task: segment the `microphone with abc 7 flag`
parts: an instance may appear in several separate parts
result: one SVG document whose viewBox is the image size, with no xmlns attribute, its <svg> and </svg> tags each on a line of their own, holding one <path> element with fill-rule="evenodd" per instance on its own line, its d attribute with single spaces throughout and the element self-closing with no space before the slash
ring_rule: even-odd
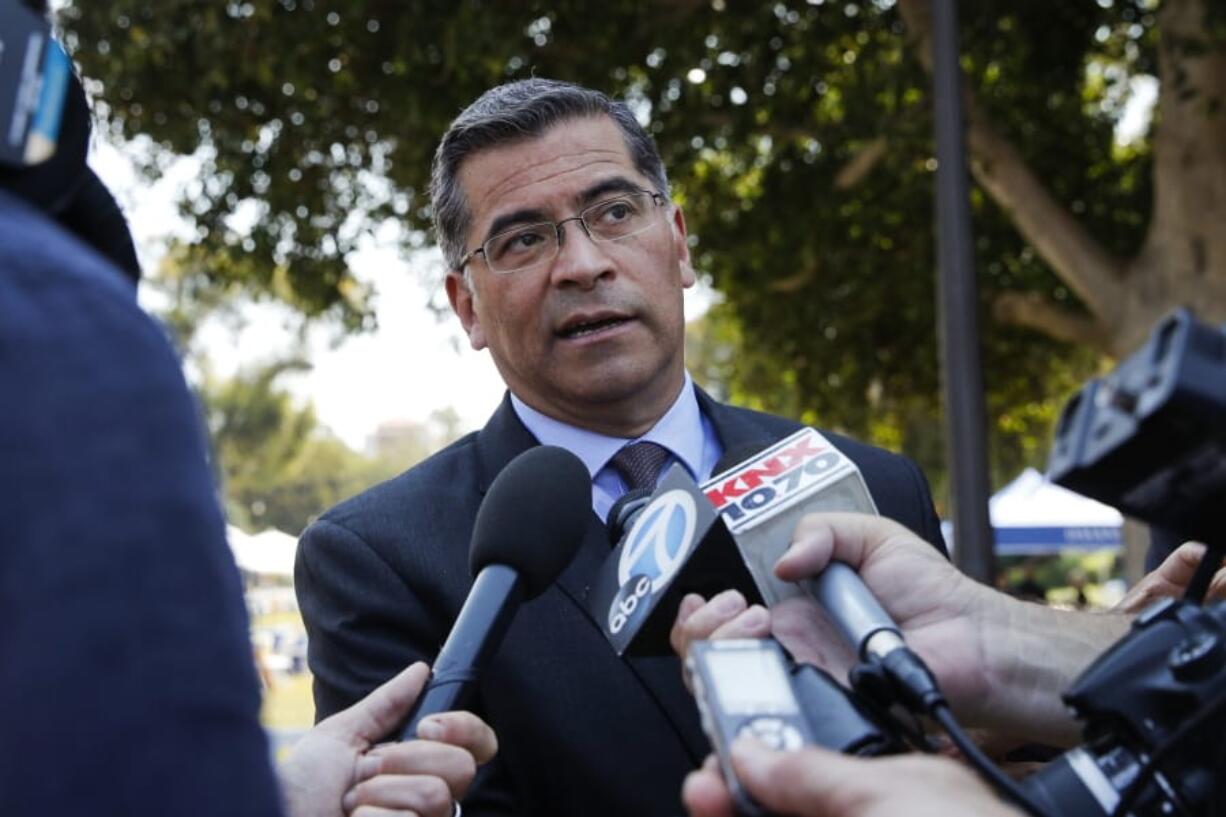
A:
<svg viewBox="0 0 1226 817">
<path fill-rule="evenodd" d="M 539 445 L 520 454 L 497 475 L 477 512 L 470 549 L 470 569 L 476 579 L 444 645 L 433 663 L 431 679 L 409 716 L 401 740 L 415 739 L 419 722 L 428 715 L 463 708 L 477 688 L 481 671 L 496 651 L 520 604 L 542 594 L 574 559 L 590 514 L 590 483 L 587 469 L 578 458 L 564 449 Z"/>
</svg>

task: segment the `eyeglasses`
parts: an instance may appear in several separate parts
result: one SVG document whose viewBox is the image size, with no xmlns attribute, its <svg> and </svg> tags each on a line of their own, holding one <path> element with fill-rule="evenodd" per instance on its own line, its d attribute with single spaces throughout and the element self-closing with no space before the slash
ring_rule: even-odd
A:
<svg viewBox="0 0 1226 817">
<path fill-rule="evenodd" d="M 668 202 L 664 196 L 654 192 L 638 191 L 619 195 L 587 207 L 576 216 L 556 222 L 543 222 L 524 225 L 496 234 L 462 258 L 457 268 L 462 270 L 477 253 L 483 254 L 488 268 L 495 273 L 504 274 L 516 272 L 549 262 L 558 254 L 561 245 L 564 225 L 572 221 L 578 221 L 589 238 L 595 242 L 619 241 L 644 232 L 656 223 L 655 210 Z"/>
</svg>

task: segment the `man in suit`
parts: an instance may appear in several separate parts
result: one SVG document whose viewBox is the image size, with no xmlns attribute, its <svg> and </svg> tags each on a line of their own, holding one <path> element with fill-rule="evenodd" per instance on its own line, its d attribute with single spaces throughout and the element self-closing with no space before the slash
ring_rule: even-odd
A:
<svg viewBox="0 0 1226 817">
<path fill-rule="evenodd" d="M 486 426 L 398 477 L 332 509 L 302 535 L 295 581 L 308 631 L 317 710 L 323 716 L 347 704 L 409 662 L 435 656 L 468 591 L 467 550 L 476 511 L 493 477 L 517 454 L 540 443 L 564 446 L 581 457 L 592 477 L 593 514 L 577 557 L 552 588 L 520 610 L 484 678 L 478 709 L 499 735 L 500 759 L 486 767 L 464 804 L 466 814 L 579 815 L 660 815 L 680 812 L 680 782 L 708 750 L 675 657 L 618 658 L 585 608 L 584 593 L 610 549 L 602 521 L 616 497 L 678 461 L 699 481 L 708 477 L 724 451 L 778 439 L 799 427 L 795 422 L 719 404 L 694 387 L 684 367 L 682 291 L 694 283 L 683 213 L 669 198 L 667 178 L 654 145 L 625 105 L 575 85 L 533 78 L 487 91 L 452 123 L 436 154 L 431 187 L 436 230 L 448 267 L 446 293 L 474 348 L 488 349 L 510 392 Z M 914 464 L 896 455 L 829 435 L 861 469 L 882 513 L 894 517 L 940 547 L 939 529 L 925 481 Z"/>
</svg>

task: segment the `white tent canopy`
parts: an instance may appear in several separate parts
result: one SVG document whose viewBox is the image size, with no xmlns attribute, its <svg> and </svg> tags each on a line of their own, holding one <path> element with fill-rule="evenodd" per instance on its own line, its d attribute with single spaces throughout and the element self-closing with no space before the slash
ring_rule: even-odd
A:
<svg viewBox="0 0 1226 817">
<path fill-rule="evenodd" d="M 292 577 L 297 544 L 297 540 L 292 536 L 276 529 L 268 529 L 258 534 L 250 535 L 233 525 L 227 525 L 227 537 L 236 562 L 243 571 L 260 575 Z"/>
<path fill-rule="evenodd" d="M 997 553 L 1005 555 L 1049 552 L 1066 549 L 1087 549 L 1120 546 L 1123 515 L 1111 507 L 1053 484 L 1034 468 L 1028 468 L 989 500 L 989 513 L 995 536 Z"/>
</svg>

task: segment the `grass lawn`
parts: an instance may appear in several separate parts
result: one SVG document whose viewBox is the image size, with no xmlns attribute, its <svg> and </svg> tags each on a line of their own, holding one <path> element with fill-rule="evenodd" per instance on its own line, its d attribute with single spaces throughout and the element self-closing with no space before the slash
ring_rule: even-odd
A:
<svg viewBox="0 0 1226 817">
<path fill-rule="evenodd" d="M 273 673 L 273 683 L 270 689 L 265 690 L 261 713 L 261 722 L 268 729 L 307 729 L 314 723 L 314 706 L 311 691 L 311 677 L 309 673 L 290 675 L 279 673 Z"/>
<path fill-rule="evenodd" d="M 265 690 L 261 713 L 261 722 L 267 729 L 308 729 L 314 723 L 314 706 L 311 691 L 311 676 L 309 672 L 294 674 L 273 671 L 269 673 L 271 685 Z M 253 617 L 251 623 L 252 631 L 265 630 L 275 630 L 293 633 L 301 633 L 305 631 L 299 615 L 296 611 L 277 611 Z"/>
</svg>

